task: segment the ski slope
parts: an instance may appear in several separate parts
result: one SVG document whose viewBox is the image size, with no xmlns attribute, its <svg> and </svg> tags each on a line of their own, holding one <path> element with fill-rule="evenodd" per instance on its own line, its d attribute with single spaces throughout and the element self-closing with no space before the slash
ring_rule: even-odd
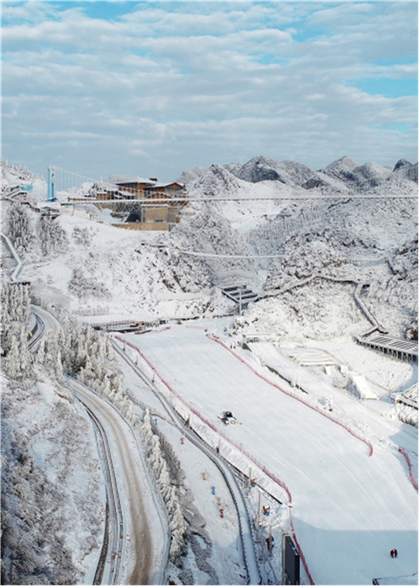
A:
<svg viewBox="0 0 419 586">
<path fill-rule="evenodd" d="M 163 331 L 140 336 L 126 335 L 126 339 L 136 345 L 171 387 L 223 434 L 239 445 L 287 485 L 292 495 L 292 514 L 295 531 L 313 580 L 317 584 L 371 584 L 373 577 L 409 575 L 417 571 L 417 494 L 410 481 L 406 466 L 396 449 L 374 445 L 374 454 L 370 457 L 367 445 L 340 426 L 264 381 L 225 348 L 207 337 L 203 329 L 179 325 Z M 218 417 L 223 410 L 232 410 L 241 425 L 223 426 Z M 388 553 L 393 547 L 398 549 L 399 557 L 393 560 Z"/>
</svg>

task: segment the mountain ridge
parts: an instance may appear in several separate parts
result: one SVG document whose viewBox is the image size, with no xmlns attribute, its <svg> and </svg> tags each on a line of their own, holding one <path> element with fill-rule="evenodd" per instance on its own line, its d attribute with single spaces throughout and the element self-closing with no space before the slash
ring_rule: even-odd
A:
<svg viewBox="0 0 419 586">
<path fill-rule="evenodd" d="M 295 161 L 279 161 L 263 156 L 252 157 L 246 164 L 230 163 L 224 165 L 216 164 L 203 171 L 201 166 L 197 174 L 196 170 L 183 172 L 178 180 L 185 183 L 186 187 L 198 195 L 215 196 L 225 189 L 229 193 L 240 188 L 244 188 L 245 184 L 268 182 L 290 187 L 294 189 L 313 190 L 313 193 L 338 194 L 359 194 L 371 192 L 375 194 L 386 193 L 393 187 L 399 188 L 404 183 L 404 193 L 413 192 L 417 189 L 418 175 L 418 165 L 401 158 L 391 169 L 373 161 L 362 164 L 347 156 L 339 158 L 320 170 L 314 171 L 305 165 Z"/>
</svg>

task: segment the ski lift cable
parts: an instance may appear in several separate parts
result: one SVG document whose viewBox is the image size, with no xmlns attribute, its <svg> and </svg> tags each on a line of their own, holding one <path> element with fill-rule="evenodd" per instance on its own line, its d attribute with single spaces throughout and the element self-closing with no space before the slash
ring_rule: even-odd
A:
<svg viewBox="0 0 419 586">
<path fill-rule="evenodd" d="M 264 255 L 250 255 L 228 254 L 224 254 L 208 253 L 197 251 L 190 251 L 178 249 L 175 249 L 178 253 L 190 256 L 200 257 L 217 258 L 225 258 L 230 259 L 234 258 L 243 259 L 261 259 L 278 258 L 282 258 L 284 254 Z"/>
<path fill-rule="evenodd" d="M 330 200 L 343 199 L 337 195 L 325 195 L 323 194 L 314 196 L 301 194 L 296 195 L 262 197 L 225 197 L 221 196 L 211 197 L 202 197 L 190 196 L 186 198 L 182 198 L 174 196 L 168 197 L 164 200 L 168 203 L 216 203 L 228 201 L 235 202 L 248 201 L 246 202 L 257 201 L 268 201 L 281 202 L 293 200 L 294 202 L 310 200 L 312 202 L 318 202 L 326 200 Z M 355 194 L 346 196 L 346 199 L 386 200 L 389 199 L 417 199 L 417 194 L 392 194 L 376 195 Z M 87 201 L 88 203 L 97 204 L 123 203 L 136 205 L 146 203 L 151 204 L 150 198 L 140 198 L 138 199 L 111 199 L 103 200 L 91 199 Z M 76 205 L 85 205 L 85 201 L 73 202 Z M 89 181 L 96 181 L 89 178 L 83 178 Z"/>
<path fill-rule="evenodd" d="M 285 255 L 281 254 L 259 255 L 255 255 L 247 254 L 249 255 L 229 254 L 207 253 L 203 251 L 199 251 L 185 250 L 177 248 L 170 248 L 169 246 L 162 244 L 157 244 L 145 242 L 141 242 L 141 246 L 148 246 L 154 248 L 169 250 L 181 254 L 198 257 L 219 258 L 234 259 L 232 258 L 249 259 L 258 259 L 281 258 Z"/>
<path fill-rule="evenodd" d="M 151 243 L 143 241 L 140 245 L 155 248 L 169 250 L 177 253 L 186 255 L 199 257 L 218 258 L 224 258 L 228 259 L 237 258 L 245 259 L 276 258 L 283 258 L 284 254 L 258 255 L 251 255 L 227 254 L 207 253 L 203 251 L 195 251 L 169 247 L 168 245 Z"/>
</svg>

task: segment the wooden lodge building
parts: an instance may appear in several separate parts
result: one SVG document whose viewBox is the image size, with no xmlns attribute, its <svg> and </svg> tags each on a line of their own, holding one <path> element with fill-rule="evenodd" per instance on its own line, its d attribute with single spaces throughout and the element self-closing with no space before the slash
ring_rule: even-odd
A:
<svg viewBox="0 0 419 586">
<path fill-rule="evenodd" d="M 114 209 L 116 199 L 122 202 L 141 200 L 129 213 L 124 222 L 112 224 L 117 227 L 140 230 L 170 230 L 173 225 L 179 222 L 181 209 L 187 204 L 187 194 L 182 184 L 175 182 L 163 183 L 154 178 L 147 179 L 135 178 L 137 179 L 110 183 L 97 183 L 93 185 L 86 199 L 93 198 L 104 202 L 109 201 L 109 205 Z"/>
</svg>

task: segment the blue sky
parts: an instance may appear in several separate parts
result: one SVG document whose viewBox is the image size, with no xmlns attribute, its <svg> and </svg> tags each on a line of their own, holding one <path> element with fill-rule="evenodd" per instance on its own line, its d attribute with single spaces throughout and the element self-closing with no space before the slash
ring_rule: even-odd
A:
<svg viewBox="0 0 419 586">
<path fill-rule="evenodd" d="M 399 158 L 417 161 L 417 2 L 317 2 L 313 1 L 227 2 L 96 2 L 28 2 L 2 1 L 2 157 L 45 175 L 50 164 L 91 177 L 106 177 L 111 174 L 151 176 L 166 180 L 177 178 L 182 171 L 215 163 L 244 162 L 260 154 L 280 160 L 294 159 L 316 170 L 347 154 L 360 163 L 371 161 L 393 166 Z"/>
</svg>

